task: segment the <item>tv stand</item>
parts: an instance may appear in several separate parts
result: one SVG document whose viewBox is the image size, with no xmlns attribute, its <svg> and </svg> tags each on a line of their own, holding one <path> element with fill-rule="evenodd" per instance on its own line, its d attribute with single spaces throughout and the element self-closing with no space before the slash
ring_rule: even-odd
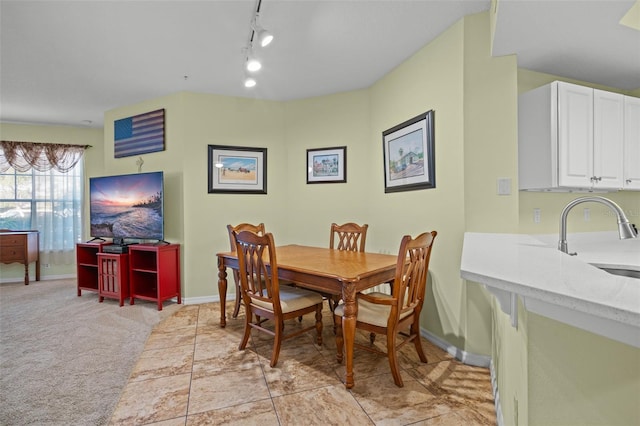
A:
<svg viewBox="0 0 640 426">
<path fill-rule="evenodd" d="M 130 305 L 134 304 L 136 299 L 155 302 L 158 310 L 162 310 L 163 302 L 176 297 L 178 305 L 182 303 L 181 296 L 180 244 L 167 244 L 161 245 L 140 243 L 132 245 L 127 253 L 105 253 L 105 247 L 113 244 L 104 242 L 76 243 L 77 277 L 77 295 L 81 296 L 83 290 L 98 293 L 100 302 L 105 297 L 118 299 L 121 307 L 126 298 L 130 298 Z"/>
</svg>

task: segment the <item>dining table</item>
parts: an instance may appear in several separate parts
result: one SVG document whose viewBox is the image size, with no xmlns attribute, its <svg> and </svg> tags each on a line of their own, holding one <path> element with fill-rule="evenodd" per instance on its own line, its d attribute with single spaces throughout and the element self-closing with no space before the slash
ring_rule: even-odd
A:
<svg viewBox="0 0 640 426">
<path fill-rule="evenodd" d="M 357 293 L 370 288 L 394 280 L 398 256 L 378 253 L 349 251 L 293 244 L 276 247 L 276 259 L 279 279 L 289 281 L 300 287 L 332 295 L 340 295 L 345 305 L 342 324 L 344 341 L 346 370 L 345 385 L 348 390 L 354 387 L 353 356 L 358 306 L 356 298 Z M 218 265 L 218 284 L 221 308 L 220 327 L 226 327 L 227 268 L 238 269 L 239 264 L 236 252 L 230 251 L 217 253 Z M 340 352 L 337 356 L 338 361 L 342 360 Z"/>
</svg>

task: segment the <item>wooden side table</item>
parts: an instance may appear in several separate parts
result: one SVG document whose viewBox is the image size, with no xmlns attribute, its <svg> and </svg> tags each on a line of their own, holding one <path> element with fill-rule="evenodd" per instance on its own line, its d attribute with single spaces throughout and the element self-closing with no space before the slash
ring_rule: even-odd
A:
<svg viewBox="0 0 640 426">
<path fill-rule="evenodd" d="M 24 284 L 29 285 L 29 264 L 35 261 L 35 269 L 36 281 L 40 280 L 39 236 L 39 231 L 35 230 L 21 231 L 2 230 L 0 233 L 0 263 L 23 263 L 25 268 Z"/>
</svg>

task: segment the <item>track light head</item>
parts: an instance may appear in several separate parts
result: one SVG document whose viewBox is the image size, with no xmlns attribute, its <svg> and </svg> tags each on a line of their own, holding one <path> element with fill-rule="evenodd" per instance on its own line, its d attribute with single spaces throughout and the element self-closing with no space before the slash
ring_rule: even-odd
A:
<svg viewBox="0 0 640 426">
<path fill-rule="evenodd" d="M 268 31 L 264 29 L 263 29 L 257 32 L 257 38 L 259 43 L 261 47 L 265 47 L 270 44 L 273 40 L 273 35 Z"/>
<path fill-rule="evenodd" d="M 261 64 L 259 60 L 255 57 L 251 48 L 249 48 L 248 51 L 246 63 L 246 67 L 247 71 L 252 72 L 253 72 L 257 71 L 261 69 Z"/>
<path fill-rule="evenodd" d="M 256 13 L 255 17 L 251 24 L 251 27 L 258 42 L 261 47 L 265 47 L 273 41 L 274 37 L 270 32 L 262 27 L 258 22 L 258 14 Z"/>
<path fill-rule="evenodd" d="M 247 76 L 246 75 L 244 82 L 244 86 L 247 88 L 251 88 L 257 85 L 256 81 L 253 77 Z"/>
</svg>

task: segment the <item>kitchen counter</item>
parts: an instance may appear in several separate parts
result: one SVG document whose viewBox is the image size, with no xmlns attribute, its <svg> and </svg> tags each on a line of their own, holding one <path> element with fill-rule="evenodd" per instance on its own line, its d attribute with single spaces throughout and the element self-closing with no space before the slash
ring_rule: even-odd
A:
<svg viewBox="0 0 640 426">
<path fill-rule="evenodd" d="M 465 233 L 461 265 L 461 275 L 464 279 L 482 284 L 497 298 L 502 310 L 510 316 L 512 325 L 517 328 L 518 296 L 527 310 L 613 339 L 640 348 L 640 279 L 609 274 L 596 266 L 640 271 L 640 238 L 624 240 L 619 240 L 616 233 L 599 232 L 593 233 L 570 234 L 567 239 L 570 252 L 578 252 L 574 257 L 557 250 L 558 235 L 546 235 Z"/>
</svg>

